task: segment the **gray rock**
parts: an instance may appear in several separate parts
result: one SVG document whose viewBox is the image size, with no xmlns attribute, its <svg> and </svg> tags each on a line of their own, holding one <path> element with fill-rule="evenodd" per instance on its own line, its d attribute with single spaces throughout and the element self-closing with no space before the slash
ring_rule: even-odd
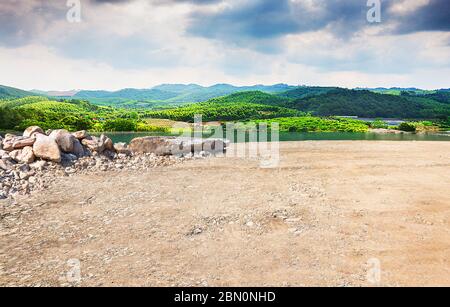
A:
<svg viewBox="0 0 450 307">
<path fill-rule="evenodd" d="M 167 156 L 171 155 L 180 156 L 186 156 L 190 153 L 198 153 L 203 151 L 208 152 L 222 152 L 226 149 L 226 144 L 223 140 L 215 139 L 210 139 L 202 140 L 204 139 L 187 138 L 165 137 L 145 137 L 141 138 L 137 138 L 132 140 L 129 147 L 133 152 L 140 153 L 153 153 L 159 156 Z"/>
<path fill-rule="evenodd" d="M 173 155 L 175 151 L 177 153 L 185 149 L 190 152 L 191 150 L 189 143 L 187 148 L 183 148 L 183 140 L 172 137 L 143 137 L 141 138 L 136 138 L 131 141 L 129 147 L 132 152 L 139 153 L 154 153 L 155 155 L 162 156 Z"/>
<path fill-rule="evenodd" d="M 130 155 L 131 154 L 131 150 L 129 149 L 127 144 L 125 143 L 116 143 L 115 145 L 114 143 L 114 148 L 117 153 L 120 154 Z"/>
<path fill-rule="evenodd" d="M 58 145 L 61 149 L 63 151 L 67 153 L 72 153 L 74 148 L 74 142 L 77 141 L 75 137 L 66 130 L 62 129 L 58 129 L 60 130 L 56 130 L 52 131 L 49 137 L 54 139 Z"/>
<path fill-rule="evenodd" d="M 61 161 L 68 162 L 72 162 L 77 160 L 79 158 L 76 155 L 68 153 L 61 153 Z"/>
<path fill-rule="evenodd" d="M 24 164 L 19 167 L 19 171 L 24 172 L 29 172 L 30 170 L 30 166 L 28 164 Z"/>
<path fill-rule="evenodd" d="M 73 148 L 72 153 L 76 155 L 78 157 L 83 157 L 85 155 L 85 151 L 79 140 L 75 138 L 73 144 Z"/>
</svg>

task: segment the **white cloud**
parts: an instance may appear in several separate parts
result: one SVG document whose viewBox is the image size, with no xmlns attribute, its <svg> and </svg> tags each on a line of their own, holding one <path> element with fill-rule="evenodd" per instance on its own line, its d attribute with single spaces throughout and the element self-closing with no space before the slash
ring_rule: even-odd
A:
<svg viewBox="0 0 450 307">
<path fill-rule="evenodd" d="M 450 68 L 450 32 L 426 32 L 403 35 L 385 35 L 389 23 L 362 29 L 349 39 L 343 39 L 333 34 L 333 29 L 328 27 L 312 32 L 284 35 L 280 37 L 254 40 L 245 40 L 238 45 L 216 40 L 194 36 L 186 32 L 194 11 L 220 11 L 231 5 L 238 6 L 242 1 L 224 1 L 204 6 L 197 6 L 191 3 L 158 5 L 151 1 L 137 0 L 119 5 L 94 5 L 88 1 L 83 1 L 82 23 L 72 24 L 65 20 L 65 10 L 60 10 L 61 2 L 51 2 L 59 8 L 50 11 L 51 3 L 37 11 L 31 8 L 41 0 L 19 1 L 17 8 L 12 5 L 16 1 L 6 0 L 0 7 L 0 11 L 18 14 L 20 18 L 35 18 L 36 27 L 28 31 L 31 21 L 24 22 L 23 44 L 0 47 L 0 83 L 28 89 L 35 88 L 56 90 L 81 88 L 90 89 L 117 89 L 127 87 L 148 87 L 161 83 L 198 83 L 206 85 L 227 82 L 239 85 L 261 83 L 279 83 L 354 86 L 393 86 L 448 87 L 446 74 Z M 310 10 L 318 9 L 312 0 L 291 0 L 301 2 Z M 420 8 L 425 2 L 421 0 L 414 0 L 409 7 Z M 406 14 L 402 5 L 391 8 L 397 13 Z M 43 18 L 51 14 L 52 18 Z"/>
</svg>

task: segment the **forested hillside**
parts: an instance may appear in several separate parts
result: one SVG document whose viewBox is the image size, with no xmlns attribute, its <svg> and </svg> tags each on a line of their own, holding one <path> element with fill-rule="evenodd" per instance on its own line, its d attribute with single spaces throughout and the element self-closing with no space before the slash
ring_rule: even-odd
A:
<svg viewBox="0 0 450 307">
<path fill-rule="evenodd" d="M 23 97 L 32 96 L 36 95 L 36 94 L 26 91 L 11 87 L 0 85 L 0 99 L 11 98 L 19 98 Z"/>
<path fill-rule="evenodd" d="M 147 124 L 141 117 L 143 115 L 136 111 L 107 107 L 96 106 L 84 101 L 72 99 L 73 100 L 52 100 L 46 97 L 27 97 L 23 98 L 10 100 L 0 100 L 0 129 L 9 130 L 22 130 L 30 126 L 37 125 L 44 129 L 88 130 L 99 131 L 149 131 L 158 130 L 158 128 Z"/>
<path fill-rule="evenodd" d="M 291 109 L 275 106 L 242 102 L 236 102 L 220 103 L 212 101 L 208 102 L 195 104 L 168 110 L 147 112 L 146 117 L 169 119 L 179 121 L 193 122 L 195 115 L 202 115 L 204 121 L 218 121 L 239 120 L 262 119 L 268 119 L 278 117 L 283 117 L 302 116 L 304 113 Z"/>
<path fill-rule="evenodd" d="M 302 86 L 277 94 L 277 96 L 285 98 L 297 99 L 302 98 L 321 95 L 337 89 L 338 88 L 332 87 L 312 87 Z"/>
<path fill-rule="evenodd" d="M 294 100 L 286 104 L 285 106 L 306 112 L 310 112 L 314 115 L 321 116 L 350 116 L 369 117 L 374 118 L 378 117 L 413 118 L 444 118 L 450 115 L 450 105 L 438 102 L 438 101 L 419 96 L 400 96 L 380 94 L 374 93 L 370 91 L 360 90 L 337 89 L 322 95 Z"/>
</svg>

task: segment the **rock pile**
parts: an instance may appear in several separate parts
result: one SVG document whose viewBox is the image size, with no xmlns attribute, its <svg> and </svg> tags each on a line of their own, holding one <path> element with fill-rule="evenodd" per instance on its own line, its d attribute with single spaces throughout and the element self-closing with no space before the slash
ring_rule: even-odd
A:
<svg viewBox="0 0 450 307">
<path fill-rule="evenodd" d="M 155 137 L 134 139 L 129 147 L 126 143 L 115 143 L 104 134 L 99 137 L 91 136 L 85 131 L 71 133 L 65 130 L 56 130 L 44 132 L 41 128 L 34 126 L 26 129 L 22 136 L 6 134 L 4 138 L 0 137 L 0 199 L 26 194 L 32 191 L 46 188 L 56 176 L 69 176 L 76 173 L 131 170 L 148 169 L 158 166 L 170 165 L 188 159 L 205 157 L 214 152 L 224 151 L 225 143 L 219 144 L 219 140 L 195 141 L 181 140 L 174 138 Z"/>
</svg>

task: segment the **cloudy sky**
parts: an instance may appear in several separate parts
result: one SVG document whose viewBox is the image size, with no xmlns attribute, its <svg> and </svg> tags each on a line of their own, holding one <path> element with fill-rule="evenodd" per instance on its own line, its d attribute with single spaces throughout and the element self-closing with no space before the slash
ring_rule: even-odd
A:
<svg viewBox="0 0 450 307">
<path fill-rule="evenodd" d="M 162 83 L 195 83 L 206 85 L 229 83 L 240 85 L 281 83 L 357 87 L 395 86 L 429 88 L 450 88 L 450 0 L 382 0 L 381 23 L 368 23 L 367 18 L 367 0 L 81 0 L 81 22 L 69 23 L 67 0 L 0 0 L 0 84 L 27 89 L 59 90 L 80 89 L 118 89 L 127 87 L 146 88 Z"/>
</svg>

